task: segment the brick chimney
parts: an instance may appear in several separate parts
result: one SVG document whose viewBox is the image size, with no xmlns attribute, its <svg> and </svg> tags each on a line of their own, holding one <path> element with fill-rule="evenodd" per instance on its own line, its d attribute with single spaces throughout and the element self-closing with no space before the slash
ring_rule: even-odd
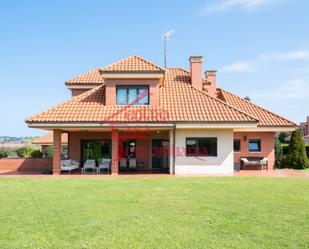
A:
<svg viewBox="0 0 309 249">
<path fill-rule="evenodd" d="M 202 91 L 203 81 L 202 69 L 203 65 L 203 56 L 191 56 L 189 59 L 190 64 L 191 82 L 192 86 Z"/>
<path fill-rule="evenodd" d="M 207 70 L 205 73 L 205 77 L 206 81 L 203 88 L 204 88 L 203 90 L 207 92 L 209 94 L 215 97 L 216 97 L 216 92 L 217 84 L 216 75 L 217 71 L 215 70 Z"/>
</svg>

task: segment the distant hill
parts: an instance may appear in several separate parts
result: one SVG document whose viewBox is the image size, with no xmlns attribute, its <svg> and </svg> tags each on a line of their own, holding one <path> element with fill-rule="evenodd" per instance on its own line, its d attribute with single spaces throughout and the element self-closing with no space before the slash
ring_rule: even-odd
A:
<svg viewBox="0 0 309 249">
<path fill-rule="evenodd" d="M 4 136 L 0 136 L 0 146 L 7 147 L 15 147 L 24 146 L 27 141 L 33 139 L 38 138 L 36 137 L 20 137 Z"/>
</svg>

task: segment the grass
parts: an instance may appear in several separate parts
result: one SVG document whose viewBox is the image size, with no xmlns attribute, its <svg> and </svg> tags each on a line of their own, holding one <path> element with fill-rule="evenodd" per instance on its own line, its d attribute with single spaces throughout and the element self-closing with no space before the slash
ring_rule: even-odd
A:
<svg viewBox="0 0 309 249">
<path fill-rule="evenodd" d="M 94 179 L 78 178 L 64 179 L 52 178 L 0 178 L 0 248 L 309 248 L 309 181 L 304 179 L 250 178 L 233 177 L 211 178 L 110 178 Z"/>
<path fill-rule="evenodd" d="M 305 168 L 307 169 L 298 170 L 299 172 L 308 173 L 309 173 L 309 168 Z"/>
</svg>

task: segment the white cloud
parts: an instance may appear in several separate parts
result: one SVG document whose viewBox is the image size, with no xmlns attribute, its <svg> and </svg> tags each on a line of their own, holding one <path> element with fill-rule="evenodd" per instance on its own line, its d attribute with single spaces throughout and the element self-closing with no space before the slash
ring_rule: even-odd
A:
<svg viewBox="0 0 309 249">
<path fill-rule="evenodd" d="M 248 59 L 243 61 L 232 63 L 234 64 L 227 65 L 222 68 L 221 68 L 219 72 L 237 73 L 241 73 L 257 71 L 257 69 L 269 64 L 265 64 L 268 63 L 274 64 L 274 60 L 278 63 L 286 61 L 308 61 L 309 59 L 309 50 L 295 50 L 297 51 L 283 52 L 274 52 L 264 53 L 250 59 Z M 308 65 L 307 67 L 302 68 L 302 72 L 307 72 L 309 69 Z"/>
<path fill-rule="evenodd" d="M 280 0 L 220 0 L 222 1 L 217 1 L 216 3 L 208 5 L 202 10 L 202 14 L 206 15 L 211 13 L 227 11 L 233 9 L 241 9 L 245 11 L 252 11 L 261 9 L 272 5 L 275 3 L 281 2 L 284 0 L 278 1 Z"/>
<path fill-rule="evenodd" d="M 286 83 L 281 87 L 274 91 L 269 91 L 266 93 L 264 93 L 256 95 L 257 97 L 264 98 L 270 98 L 295 99 L 301 99 L 308 98 L 309 86 L 309 80 L 301 78 L 299 79 L 292 80 Z"/>
<path fill-rule="evenodd" d="M 263 54 L 259 55 L 258 58 L 264 60 L 271 60 L 275 59 L 280 60 L 309 60 L 309 51 L 307 50 L 297 50 L 299 51 L 285 52 L 275 52 Z"/>
<path fill-rule="evenodd" d="M 239 62 L 224 66 L 221 70 L 218 71 L 222 72 L 241 73 L 242 73 L 255 71 L 254 70 L 254 69 L 249 62 Z"/>
</svg>

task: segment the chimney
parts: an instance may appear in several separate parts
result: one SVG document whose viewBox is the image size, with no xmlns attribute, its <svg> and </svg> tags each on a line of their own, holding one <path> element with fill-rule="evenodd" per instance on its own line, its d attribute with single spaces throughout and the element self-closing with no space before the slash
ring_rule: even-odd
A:
<svg viewBox="0 0 309 249">
<path fill-rule="evenodd" d="M 215 97 L 216 97 L 216 90 L 217 86 L 216 81 L 216 75 L 217 71 L 215 70 L 207 70 L 205 73 L 206 82 L 204 86 L 204 90 L 209 94 Z"/>
<path fill-rule="evenodd" d="M 192 86 L 202 91 L 203 81 L 202 69 L 203 63 L 203 56 L 192 56 L 189 58 L 190 64 L 191 82 Z"/>
</svg>

